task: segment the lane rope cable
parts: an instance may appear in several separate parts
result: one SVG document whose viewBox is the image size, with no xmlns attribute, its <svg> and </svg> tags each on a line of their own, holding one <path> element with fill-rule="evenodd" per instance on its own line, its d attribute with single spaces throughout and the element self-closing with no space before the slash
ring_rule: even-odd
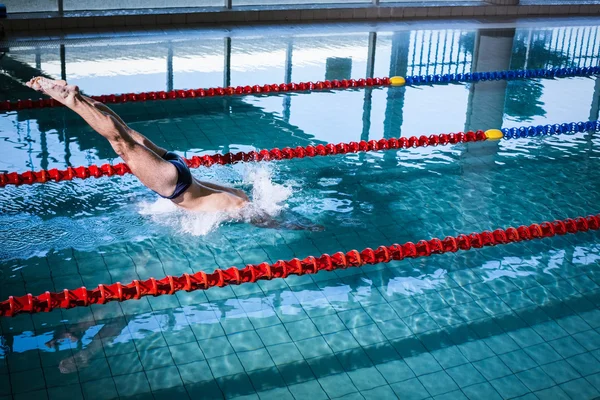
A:
<svg viewBox="0 0 600 400">
<path fill-rule="evenodd" d="M 380 246 L 376 249 L 366 248 L 361 251 L 336 252 L 332 255 L 324 254 L 318 257 L 309 256 L 301 260 L 297 258 L 286 261 L 279 260 L 272 265 L 266 262 L 256 265 L 249 264 L 242 268 L 216 269 L 213 273 L 200 272 L 178 276 L 167 276 L 161 279 L 135 280 L 125 286 L 119 282 L 109 285 L 101 284 L 95 289 L 89 290 L 85 287 L 74 289 L 68 289 L 55 293 L 48 291 L 37 296 L 29 294 L 19 297 L 10 296 L 7 300 L 0 302 L 0 316 L 10 317 L 23 313 L 49 312 L 57 308 L 66 309 L 116 301 L 120 302 L 150 296 L 172 295 L 179 291 L 187 291 L 206 290 L 212 287 L 219 287 L 287 277 L 291 275 L 315 274 L 320 271 L 330 271 L 401 260 L 405 258 L 416 258 L 499 245 L 600 229 L 600 214 L 572 219 L 558 220 L 514 228 L 499 229 L 466 235 L 449 236 L 442 240 L 436 238 L 387 246 Z"/>
<path fill-rule="evenodd" d="M 256 151 L 196 156 L 184 160 L 190 168 L 209 167 L 216 164 L 221 165 L 232 164 L 240 162 L 257 162 L 321 156 L 326 156 L 351 153 L 402 149 L 433 146 L 451 145 L 460 143 L 502 139 L 514 139 L 592 131 L 600 131 L 600 120 L 584 122 L 575 122 L 549 125 L 527 126 L 511 128 L 495 129 L 444 134 L 438 134 L 395 138 L 335 144 L 331 143 L 292 148 L 288 147 L 282 149 L 276 148 Z M 29 185 L 37 183 L 68 181 L 78 178 L 83 179 L 130 174 L 130 170 L 125 163 L 71 167 L 61 170 L 56 169 L 22 172 L 0 172 L 0 188 L 12 185 Z"/>
<path fill-rule="evenodd" d="M 509 80 L 539 78 L 553 78 L 583 76 L 590 76 L 600 74 L 600 66 L 593 67 L 578 67 L 524 70 L 510 70 L 496 71 L 418 75 L 403 77 L 363 78 L 357 79 L 328 80 L 315 82 L 288 83 L 230 87 L 220 87 L 201 89 L 182 89 L 167 91 L 115 94 L 89 96 L 95 100 L 106 104 L 191 98 L 216 97 L 240 95 L 273 94 L 284 92 L 299 92 L 370 87 L 413 85 L 448 83 L 463 83 L 498 80 Z M 53 99 L 45 98 L 33 99 L 6 100 L 0 103 L 0 111 L 11 111 L 41 108 L 59 107 L 64 106 Z"/>
</svg>

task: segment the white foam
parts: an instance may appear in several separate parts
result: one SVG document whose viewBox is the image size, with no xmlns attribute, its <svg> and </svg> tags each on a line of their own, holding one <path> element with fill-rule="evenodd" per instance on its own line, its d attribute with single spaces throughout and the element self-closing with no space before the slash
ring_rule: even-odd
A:
<svg viewBox="0 0 600 400">
<path fill-rule="evenodd" d="M 243 183 L 252 185 L 252 190 L 251 194 L 252 202 L 248 208 L 252 214 L 253 211 L 274 216 L 280 213 L 287 206 L 285 202 L 292 194 L 291 182 L 283 185 L 274 183 L 272 178 L 273 172 L 273 168 L 267 164 L 255 164 L 253 165 L 246 165 L 243 179 Z M 256 214 L 247 215 L 247 210 L 243 217 L 249 218 Z"/>
<path fill-rule="evenodd" d="M 243 185 L 252 185 L 250 196 L 252 201 L 248 206 L 236 213 L 215 212 L 191 212 L 180 209 L 169 200 L 160 198 L 153 202 L 144 202 L 139 204 L 139 214 L 149 216 L 153 222 L 195 236 L 204 236 L 215 230 L 223 223 L 233 221 L 241 221 L 248 222 L 254 217 L 267 215 L 276 217 L 286 206 L 285 202 L 292 194 L 291 182 L 284 184 L 278 184 L 273 181 L 274 166 L 270 164 L 245 164 L 235 168 Z M 231 185 L 231 183 L 214 181 L 215 184 Z M 230 167 L 216 167 L 220 168 L 232 168 Z"/>
</svg>

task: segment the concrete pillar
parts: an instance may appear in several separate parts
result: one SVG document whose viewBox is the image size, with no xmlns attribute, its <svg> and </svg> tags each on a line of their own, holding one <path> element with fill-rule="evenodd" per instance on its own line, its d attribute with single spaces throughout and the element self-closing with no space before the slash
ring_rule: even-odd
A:
<svg viewBox="0 0 600 400">
<path fill-rule="evenodd" d="M 469 96 L 465 130 L 500 128 L 502 124 L 503 118 L 507 84 L 506 80 L 479 82 L 471 85 Z M 505 70 L 509 70 L 513 47 L 515 29 L 501 29 L 503 30 L 483 31 L 478 32 L 473 55 L 473 66 L 472 70 L 481 72 Z"/>
<path fill-rule="evenodd" d="M 375 32 L 369 32 L 368 45 L 367 65 L 366 76 L 368 78 L 374 78 L 374 68 L 376 51 L 377 33 Z"/>
<path fill-rule="evenodd" d="M 403 120 L 403 112 L 405 88 L 387 88 L 387 98 L 384 123 L 384 138 L 398 137 L 400 134 L 400 130 Z M 408 68 L 408 58 L 411 35 L 409 31 L 395 32 L 392 37 L 392 48 L 390 60 L 390 69 L 389 76 L 406 76 Z"/>
<path fill-rule="evenodd" d="M 591 105 L 590 112 L 589 120 L 594 121 L 599 119 L 600 99 L 600 78 L 596 77 L 595 80 L 594 92 Z M 590 159 L 590 155 L 593 154 L 593 141 L 597 135 L 594 133 L 588 133 L 587 136 L 588 151 L 586 153 L 586 165 L 589 169 Z"/>
<path fill-rule="evenodd" d="M 594 94 L 593 97 L 590 111 L 590 115 L 589 120 L 598 120 L 599 118 L 600 100 L 600 78 L 596 77 L 595 80 Z"/>
<path fill-rule="evenodd" d="M 70 157 L 71 157 L 70 146 L 70 137 L 68 133 L 66 132 L 66 128 L 64 128 L 63 133 L 64 140 L 65 156 L 65 161 L 68 166 L 71 166 Z"/>
<path fill-rule="evenodd" d="M 459 159 L 462 172 L 458 185 L 466 184 L 464 200 L 467 203 L 487 199 L 490 193 L 498 193 L 493 177 L 497 170 L 495 162 L 496 156 L 499 149 L 499 141 L 486 141 L 461 145 L 465 149 Z M 488 81 L 471 84 L 467 108 L 467 117 L 465 131 L 480 129 L 486 130 L 493 128 L 500 129 L 502 126 L 506 96 L 507 83 L 504 79 L 499 81 Z M 483 72 L 509 69 L 513 47 L 515 29 L 492 30 L 478 31 L 473 51 L 473 60 L 472 71 Z M 487 218 L 495 223 L 499 219 L 493 207 L 488 210 L 478 211 L 486 215 L 477 215 L 478 218 Z M 484 171 L 492 178 L 485 181 L 478 180 L 478 189 L 476 193 L 471 193 L 471 185 Z M 472 204 L 465 204 L 465 210 L 472 209 Z"/>
<path fill-rule="evenodd" d="M 224 57 L 223 80 L 223 87 L 227 87 L 231 86 L 231 37 L 224 37 Z M 228 114 L 230 110 L 231 100 L 228 96 L 223 96 L 223 113 Z"/>
<path fill-rule="evenodd" d="M 61 74 L 61 79 L 66 81 L 67 80 L 66 75 L 66 53 L 64 44 L 60 44 L 60 54 Z"/>
<path fill-rule="evenodd" d="M 403 111 L 406 88 L 394 87 L 385 88 L 387 95 L 384 122 L 384 138 L 401 137 L 401 128 L 403 121 Z M 410 31 L 401 31 L 393 34 L 392 39 L 392 45 L 389 76 L 406 76 L 408 69 L 408 60 L 409 48 L 411 41 L 411 35 Z M 387 151 L 382 155 L 385 160 L 394 166 L 396 163 L 396 153 L 392 151 Z"/>
<path fill-rule="evenodd" d="M 231 84 L 231 37 L 224 37 L 224 70 L 223 87 L 229 87 Z"/>
<path fill-rule="evenodd" d="M 286 50 L 285 73 L 284 83 L 291 83 L 292 79 L 292 63 L 293 47 L 293 43 L 292 39 L 289 39 L 288 44 Z M 291 94 L 284 94 L 283 101 L 283 118 L 286 123 L 289 123 L 290 118 L 291 98 Z"/>
<path fill-rule="evenodd" d="M 37 70 L 41 70 L 41 51 L 40 47 L 36 47 L 35 52 L 35 62 L 36 68 Z"/>
<path fill-rule="evenodd" d="M 507 87 L 507 80 L 488 81 L 471 84 L 467 108 L 467 115 L 465 127 L 465 131 L 474 130 L 500 129 L 502 127 Z M 507 70 L 510 66 L 514 41 L 515 29 L 489 30 L 482 30 L 477 33 L 473 54 L 472 72 L 478 72 Z M 481 143 L 476 143 L 468 145 L 461 161 L 464 169 L 468 170 L 469 168 L 480 169 L 482 160 L 486 163 L 486 168 L 490 168 L 494 165 L 493 160 L 499 148 L 499 141 L 488 141 Z"/>
<path fill-rule="evenodd" d="M 372 96 L 373 88 L 365 88 L 363 108 L 363 128 L 361 136 L 361 140 L 369 141 L 370 123 L 372 104 Z M 370 32 L 368 42 L 368 50 L 367 63 L 366 78 L 373 78 L 374 74 L 374 68 L 376 49 L 376 42 L 377 36 L 376 32 Z"/>
<path fill-rule="evenodd" d="M 40 155 L 41 159 L 40 166 L 42 169 L 47 170 L 49 165 L 49 155 L 47 142 L 46 131 L 40 129 L 40 145 L 41 151 Z"/>
<path fill-rule="evenodd" d="M 168 91 L 172 91 L 173 89 L 173 50 L 172 43 L 168 41 L 167 48 L 168 48 L 167 55 L 167 75 L 166 90 Z"/>
<path fill-rule="evenodd" d="M 292 75 L 292 64 L 293 44 L 292 39 L 290 39 L 287 44 L 286 52 L 285 69 L 285 73 L 284 82 L 287 83 L 291 83 Z"/>
</svg>

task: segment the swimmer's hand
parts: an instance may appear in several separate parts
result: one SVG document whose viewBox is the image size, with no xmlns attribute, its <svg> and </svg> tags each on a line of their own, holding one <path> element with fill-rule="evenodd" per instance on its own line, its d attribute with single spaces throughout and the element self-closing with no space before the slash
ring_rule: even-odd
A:
<svg viewBox="0 0 600 400">
<path fill-rule="evenodd" d="M 258 227 L 263 228 L 275 229 L 292 230 L 300 230 L 317 232 L 322 231 L 325 229 L 323 225 L 314 224 L 309 221 L 306 223 L 301 223 L 300 221 L 282 220 L 278 220 L 271 216 L 265 213 L 257 215 L 253 215 L 250 220 L 250 223 Z"/>
</svg>

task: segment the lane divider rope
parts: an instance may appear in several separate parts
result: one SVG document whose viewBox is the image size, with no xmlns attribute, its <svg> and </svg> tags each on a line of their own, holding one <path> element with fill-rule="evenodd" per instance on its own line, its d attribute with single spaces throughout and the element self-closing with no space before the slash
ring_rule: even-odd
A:
<svg viewBox="0 0 600 400">
<path fill-rule="evenodd" d="M 151 101 L 184 98 L 195 98 L 277 93 L 284 92 L 298 92 L 369 87 L 413 85 L 447 83 L 460 83 L 499 80 L 585 76 L 600 74 L 600 67 L 583 67 L 500 71 L 417 75 L 405 77 L 394 77 L 329 80 L 314 82 L 288 83 L 230 87 L 219 87 L 203 89 L 183 89 L 167 91 L 115 94 L 91 96 L 94 100 L 107 104 L 113 104 L 129 102 Z M 0 111 L 10 111 L 41 108 L 59 107 L 63 105 L 53 99 L 40 98 L 35 100 L 27 99 L 0 102 Z"/>
<path fill-rule="evenodd" d="M 294 148 L 273 149 L 256 151 L 196 156 L 184 160 L 190 168 L 209 167 L 216 164 L 221 165 L 232 164 L 240 162 L 256 162 L 333 155 L 362 152 L 368 152 L 434 146 L 452 145 L 458 143 L 494 140 L 501 138 L 508 139 L 532 137 L 591 131 L 600 131 L 600 121 L 590 121 L 586 122 L 575 122 L 551 125 L 525 126 L 517 128 L 491 129 L 485 132 L 481 130 L 446 134 L 439 134 L 385 139 L 333 144 L 301 146 Z M 130 174 L 130 170 L 124 162 L 113 165 L 109 164 L 73 167 L 61 170 L 56 169 L 22 172 L 6 172 L 0 173 L 0 188 L 12 185 L 28 185 L 38 183 L 69 181 L 76 178 L 83 179 Z"/>
<path fill-rule="evenodd" d="M 227 269 L 218 269 L 211 273 L 200 272 L 178 276 L 167 276 L 161 279 L 135 280 L 125 286 L 119 282 L 109 285 L 101 284 L 95 289 L 89 290 L 85 287 L 54 293 L 48 291 L 37 296 L 29 294 L 19 297 L 10 296 L 7 300 L 0 302 L 0 316 L 10 317 L 23 313 L 49 312 L 58 308 L 67 309 L 117 301 L 121 302 L 149 296 L 171 295 L 182 290 L 189 291 L 206 290 L 212 287 L 219 287 L 287 277 L 291 275 L 315 274 L 320 271 L 330 271 L 369 264 L 387 263 L 408 258 L 428 257 L 434 254 L 462 251 L 556 236 L 600 229 L 600 214 L 572 219 L 559 220 L 515 228 L 499 229 L 466 235 L 449 236 L 442 240 L 435 238 L 414 243 L 410 242 L 388 246 L 380 246 L 376 249 L 366 248 L 361 251 L 338 252 L 332 255 L 324 254 L 318 257 L 310 256 L 301 260 L 296 258 L 271 264 L 265 262 L 255 265 L 248 264 L 243 268 L 232 267 Z"/>
</svg>

